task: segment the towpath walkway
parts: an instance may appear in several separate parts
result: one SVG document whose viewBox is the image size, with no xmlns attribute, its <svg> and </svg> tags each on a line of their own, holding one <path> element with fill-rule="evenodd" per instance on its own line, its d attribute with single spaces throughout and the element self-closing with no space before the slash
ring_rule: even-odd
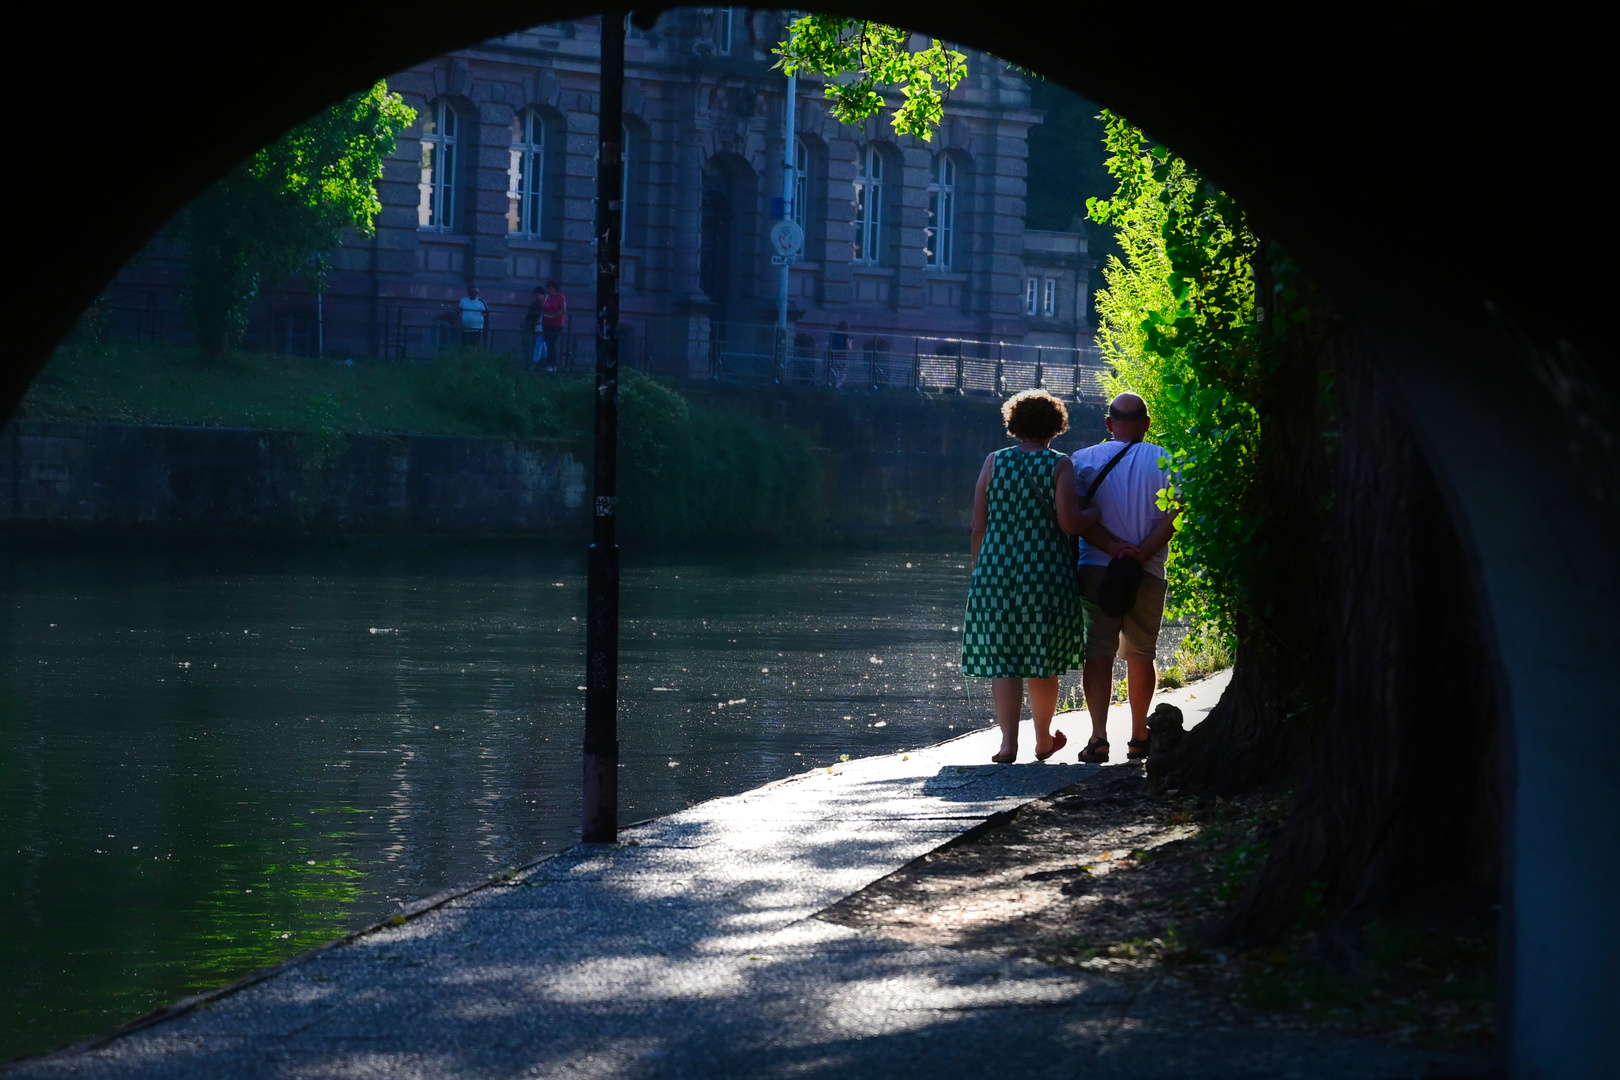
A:
<svg viewBox="0 0 1620 1080">
<path fill-rule="evenodd" d="M 1001 812 L 1071 784 L 1108 775 L 1097 767 L 1068 764 L 993 766 L 994 731 L 981 730 L 947 743 L 807 773 L 631 828 L 617 847 L 581 846 L 525 868 L 509 879 L 420 904 L 403 925 L 385 926 L 296 959 L 257 980 L 194 1002 L 106 1040 L 18 1064 L 8 1077 L 184 1078 L 807 1077 L 1357 1077 L 1467 1074 L 1478 1066 L 1363 1042 L 1260 1029 L 1195 1027 L 1197 1005 L 1170 984 L 1141 985 L 981 954 L 904 943 L 817 920 L 815 913 Z M 1213 704 L 1218 686 L 1205 683 L 1171 697 L 1194 710 Z"/>
</svg>

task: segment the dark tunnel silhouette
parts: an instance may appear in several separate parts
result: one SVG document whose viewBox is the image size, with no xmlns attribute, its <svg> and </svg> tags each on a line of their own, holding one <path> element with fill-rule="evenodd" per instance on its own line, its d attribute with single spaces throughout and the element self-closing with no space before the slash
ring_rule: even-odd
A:
<svg viewBox="0 0 1620 1080">
<path fill-rule="evenodd" d="M 1367 343 L 1400 396 L 1463 544 L 1497 649 L 1495 672 L 1511 736 L 1501 1033 L 1509 1076 L 1598 1077 L 1620 1059 L 1620 930 L 1612 912 L 1620 883 L 1620 739 L 1612 675 L 1620 581 L 1612 554 L 1620 527 L 1620 393 L 1609 282 L 1615 229 L 1598 158 L 1612 123 L 1597 18 L 1571 2 L 1454 15 L 1394 9 L 1075 5 L 1012 14 L 957 0 L 878 0 L 847 11 L 974 45 L 1035 71 L 1130 117 L 1234 194 L 1251 213 L 1257 230 L 1288 248 Z M 138 7 L 99 13 L 67 32 L 43 17 L 19 37 L 13 116 L 32 118 L 14 133 L 8 185 L 14 263 L 0 405 L 8 417 L 57 342 L 112 275 L 184 204 L 253 149 L 340 96 L 424 58 L 525 26 L 600 12 L 592 3 L 520 4 L 502 0 L 454 10 L 407 1 L 381 8 L 293 2 L 251 21 L 168 17 Z"/>
</svg>

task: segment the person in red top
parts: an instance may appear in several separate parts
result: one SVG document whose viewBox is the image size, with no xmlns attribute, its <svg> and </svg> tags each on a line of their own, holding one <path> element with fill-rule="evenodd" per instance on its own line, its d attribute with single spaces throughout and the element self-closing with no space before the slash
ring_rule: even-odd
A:
<svg viewBox="0 0 1620 1080">
<path fill-rule="evenodd" d="M 556 280 L 546 282 L 546 295 L 541 303 L 540 328 L 545 343 L 547 371 L 559 367 L 561 339 L 567 325 L 567 300 Z"/>
</svg>

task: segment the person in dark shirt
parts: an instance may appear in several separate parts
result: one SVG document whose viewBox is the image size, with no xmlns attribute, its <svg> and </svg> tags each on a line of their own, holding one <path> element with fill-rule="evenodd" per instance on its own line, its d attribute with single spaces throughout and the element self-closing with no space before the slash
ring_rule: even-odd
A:
<svg viewBox="0 0 1620 1080">
<path fill-rule="evenodd" d="M 549 358 L 546 338 L 540 333 L 540 321 L 543 314 L 546 291 L 544 287 L 536 285 L 533 290 L 533 299 L 525 314 L 525 326 L 532 339 L 531 362 L 538 363 Z"/>
</svg>

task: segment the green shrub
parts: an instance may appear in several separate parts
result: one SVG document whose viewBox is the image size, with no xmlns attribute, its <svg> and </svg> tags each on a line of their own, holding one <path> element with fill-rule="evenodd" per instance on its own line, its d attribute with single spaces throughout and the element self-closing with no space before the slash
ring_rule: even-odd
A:
<svg viewBox="0 0 1620 1080">
<path fill-rule="evenodd" d="M 819 494 L 819 468 L 809 438 L 796 428 L 772 429 L 753 419 L 694 405 L 676 391 L 636 374 L 621 381 L 619 472 L 623 527 L 628 535 L 664 542 L 702 538 L 722 542 L 755 541 L 799 534 L 808 526 Z"/>
<path fill-rule="evenodd" d="M 475 425 L 491 434 L 523 438 L 536 433 L 536 418 L 513 375 L 511 362 L 498 355 L 478 350 L 443 352 L 434 362 L 423 389 L 435 405 L 450 415 Z"/>
<path fill-rule="evenodd" d="M 307 397 L 304 408 L 304 421 L 300 447 L 306 467 L 316 472 L 323 472 L 331 468 L 346 447 L 347 440 L 339 428 L 341 409 L 339 401 L 329 393 L 315 393 Z"/>
<path fill-rule="evenodd" d="M 656 380 L 628 371 L 620 380 L 618 476 L 621 530 L 626 537 L 657 542 L 689 541 L 748 542 L 800 534 L 811 521 L 819 492 L 819 465 L 808 437 L 796 428 L 772 429 L 754 419 L 692 404 L 684 395 Z M 423 384 L 435 406 L 494 435 L 547 437 L 574 443 L 589 458 L 594 435 L 593 377 L 519 372 L 500 355 L 471 350 L 442 355 Z"/>
<path fill-rule="evenodd" d="M 1232 665 L 1232 643 L 1227 633 L 1216 623 L 1206 622 L 1194 627 L 1180 642 L 1176 651 L 1176 672 L 1182 683 L 1192 681 L 1226 669 Z"/>
</svg>

